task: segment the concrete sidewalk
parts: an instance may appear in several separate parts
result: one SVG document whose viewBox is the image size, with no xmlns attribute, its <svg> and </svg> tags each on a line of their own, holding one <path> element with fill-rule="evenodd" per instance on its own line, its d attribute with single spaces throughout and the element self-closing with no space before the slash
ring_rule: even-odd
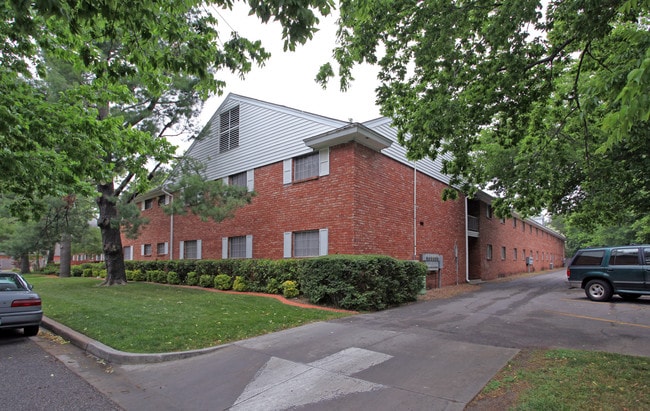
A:
<svg viewBox="0 0 650 411">
<path fill-rule="evenodd" d="M 153 354 L 135 354 L 120 352 L 88 338 L 49 319 L 45 319 L 44 327 L 71 341 L 75 346 L 49 348 L 50 352 L 126 410 L 274 410 L 297 409 L 320 410 L 462 410 L 484 386 L 519 350 L 452 341 L 436 331 L 382 329 L 375 324 L 368 328 L 343 321 L 320 322 L 212 348 L 179 353 Z M 86 356 L 84 352 L 104 360 L 96 361 Z"/>
</svg>

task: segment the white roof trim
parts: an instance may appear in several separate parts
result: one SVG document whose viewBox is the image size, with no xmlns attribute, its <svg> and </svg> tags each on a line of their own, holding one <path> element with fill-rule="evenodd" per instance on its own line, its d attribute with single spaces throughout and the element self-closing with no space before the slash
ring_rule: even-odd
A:
<svg viewBox="0 0 650 411">
<path fill-rule="evenodd" d="M 349 142 L 354 141 L 365 146 L 377 151 L 390 147 L 393 142 L 392 140 L 378 133 L 359 123 L 352 123 L 341 128 L 315 136 L 304 139 L 304 143 L 309 147 L 315 149 L 319 149 Z"/>
</svg>

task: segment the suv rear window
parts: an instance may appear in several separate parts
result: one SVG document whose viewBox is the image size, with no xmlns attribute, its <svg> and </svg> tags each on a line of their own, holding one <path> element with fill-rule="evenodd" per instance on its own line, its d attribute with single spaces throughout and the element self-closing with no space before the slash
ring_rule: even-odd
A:
<svg viewBox="0 0 650 411">
<path fill-rule="evenodd" d="M 609 265 L 639 265 L 638 248 L 627 248 L 623 249 L 613 249 L 609 261 Z"/>
<path fill-rule="evenodd" d="M 571 265 L 588 266 L 600 266 L 604 257 L 605 250 L 586 250 L 581 252 L 577 255 L 572 262 Z"/>
</svg>

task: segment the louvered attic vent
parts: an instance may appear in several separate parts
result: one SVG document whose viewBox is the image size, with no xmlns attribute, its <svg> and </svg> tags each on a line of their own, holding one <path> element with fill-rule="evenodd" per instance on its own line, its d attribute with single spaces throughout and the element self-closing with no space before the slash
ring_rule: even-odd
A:
<svg viewBox="0 0 650 411">
<path fill-rule="evenodd" d="M 220 153 L 223 153 L 239 146 L 239 105 L 229 110 L 220 114 L 219 150 Z"/>
</svg>

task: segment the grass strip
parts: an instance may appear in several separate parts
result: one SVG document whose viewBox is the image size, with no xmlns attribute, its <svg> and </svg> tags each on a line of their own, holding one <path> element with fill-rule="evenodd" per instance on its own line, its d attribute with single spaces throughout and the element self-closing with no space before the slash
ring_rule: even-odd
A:
<svg viewBox="0 0 650 411">
<path fill-rule="evenodd" d="M 170 352 L 203 348 L 226 343 L 319 321 L 343 317 L 349 314 L 290 306 L 274 299 L 249 295 L 235 295 L 147 283 L 132 282 L 125 286 L 97 287 L 101 280 L 90 278 L 62 278 L 47 276 L 30 275 L 28 279 L 42 298 L 45 315 L 69 327 L 118 350 L 136 353 Z"/>
<path fill-rule="evenodd" d="M 531 350 L 519 354 L 490 381 L 468 409 L 477 409 L 497 407 L 501 409 L 521 410 L 650 410 L 650 358 L 609 353 L 560 349 L 551 350 Z"/>
</svg>

